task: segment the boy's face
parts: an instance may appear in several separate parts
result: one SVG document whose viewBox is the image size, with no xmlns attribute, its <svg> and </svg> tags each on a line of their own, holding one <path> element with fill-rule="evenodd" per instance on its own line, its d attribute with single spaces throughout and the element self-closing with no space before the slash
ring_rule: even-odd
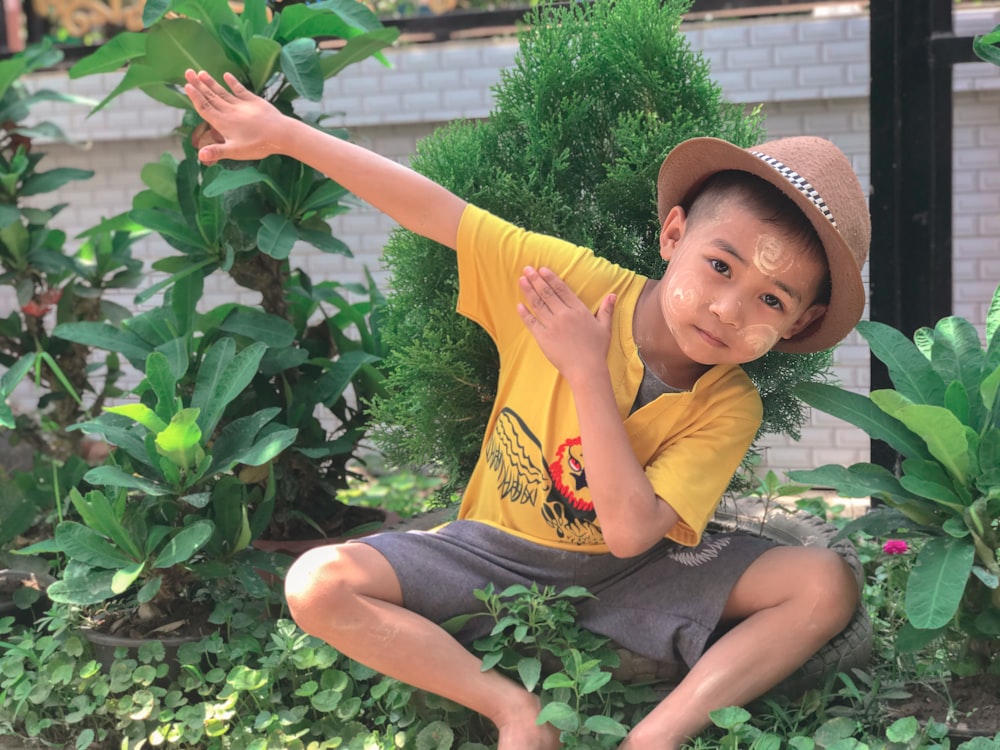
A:
<svg viewBox="0 0 1000 750">
<path fill-rule="evenodd" d="M 827 268 L 821 259 L 781 233 L 780 227 L 761 221 L 734 201 L 727 201 L 713 214 L 689 223 L 685 210 L 676 206 L 669 214 L 660 233 L 661 256 L 670 262 L 659 287 L 661 313 L 680 350 L 693 361 L 707 365 L 744 363 L 759 358 L 780 340 L 798 334 L 826 311 L 826 306 L 812 304 Z"/>
</svg>

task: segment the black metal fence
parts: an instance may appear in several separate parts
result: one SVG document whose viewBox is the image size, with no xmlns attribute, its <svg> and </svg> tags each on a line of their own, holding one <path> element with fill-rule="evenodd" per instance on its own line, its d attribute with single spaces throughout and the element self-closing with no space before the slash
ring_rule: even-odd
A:
<svg viewBox="0 0 1000 750">
<path fill-rule="evenodd" d="M 382 19 L 386 25 L 399 28 L 402 36 L 410 43 L 447 41 L 451 39 L 490 35 L 514 27 L 530 9 L 514 0 L 508 6 L 488 10 L 460 9 L 435 15 L 425 7 L 420 14 L 398 17 L 389 17 Z M 694 0 L 690 12 L 691 18 L 749 16 L 810 12 L 817 6 L 843 4 L 848 0 Z M 37 42 L 47 36 L 58 38 L 66 36 L 65 32 L 61 33 L 58 19 L 39 15 L 31 0 L 24 0 L 20 13 L 8 11 L 0 16 L 0 57 L 8 56 L 25 44 Z M 65 39 L 60 45 L 65 49 L 69 62 L 78 58 L 95 47 L 78 39 Z M 109 26 L 101 36 L 110 37 L 117 29 Z M 286 4 L 302 0 L 286 0 Z M 21 28 L 19 33 L 10 27 Z"/>
</svg>

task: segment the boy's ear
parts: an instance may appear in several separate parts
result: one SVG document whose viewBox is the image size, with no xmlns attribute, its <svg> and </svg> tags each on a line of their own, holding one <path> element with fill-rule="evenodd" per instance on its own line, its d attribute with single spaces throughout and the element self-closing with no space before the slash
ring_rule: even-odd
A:
<svg viewBox="0 0 1000 750">
<path fill-rule="evenodd" d="M 677 244 L 683 236 L 686 228 L 687 216 L 686 211 L 680 206 L 673 206 L 663 223 L 660 234 L 660 255 L 665 261 L 669 261 Z"/>
<path fill-rule="evenodd" d="M 824 304 L 815 304 L 807 308 L 786 333 L 781 337 L 785 339 L 790 339 L 802 332 L 827 312 L 828 306 Z"/>
</svg>

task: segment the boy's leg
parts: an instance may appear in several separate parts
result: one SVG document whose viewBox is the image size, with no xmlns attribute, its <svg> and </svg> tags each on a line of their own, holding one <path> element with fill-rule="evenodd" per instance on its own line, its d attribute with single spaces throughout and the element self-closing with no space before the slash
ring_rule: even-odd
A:
<svg viewBox="0 0 1000 750">
<path fill-rule="evenodd" d="M 481 672 L 481 662 L 438 625 L 402 607 L 402 588 L 392 567 L 382 554 L 366 544 L 347 544 L 319 548 L 306 553 L 293 564 L 286 578 L 286 595 L 293 618 L 303 630 L 326 641 L 346 655 L 382 673 L 461 704 L 488 717 L 500 730 L 498 750 L 524 750 L 558 748 L 558 732 L 550 725 L 537 726 L 534 722 L 540 709 L 538 698 L 496 671 Z"/>
<path fill-rule="evenodd" d="M 792 673 L 851 621 L 860 594 L 852 571 L 835 551 L 820 548 L 776 547 L 764 553 L 745 570 L 730 594 L 721 621 L 738 623 L 707 650 L 677 687 L 631 731 L 620 750 L 665 750 L 678 747 L 709 725 L 709 711 L 732 705 L 742 705 L 762 695 Z"/>
</svg>

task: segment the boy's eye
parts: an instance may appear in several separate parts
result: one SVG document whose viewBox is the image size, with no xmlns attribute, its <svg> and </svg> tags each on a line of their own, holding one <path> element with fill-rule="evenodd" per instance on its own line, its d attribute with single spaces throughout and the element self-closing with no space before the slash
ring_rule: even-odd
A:
<svg viewBox="0 0 1000 750">
<path fill-rule="evenodd" d="M 713 269 L 717 272 L 723 274 L 728 274 L 730 270 L 729 265 L 722 261 L 717 259 L 711 259 L 710 263 Z"/>
<path fill-rule="evenodd" d="M 784 308 L 783 304 L 779 298 L 773 295 L 767 294 L 762 297 L 765 304 L 770 307 L 779 311 Z"/>
</svg>

